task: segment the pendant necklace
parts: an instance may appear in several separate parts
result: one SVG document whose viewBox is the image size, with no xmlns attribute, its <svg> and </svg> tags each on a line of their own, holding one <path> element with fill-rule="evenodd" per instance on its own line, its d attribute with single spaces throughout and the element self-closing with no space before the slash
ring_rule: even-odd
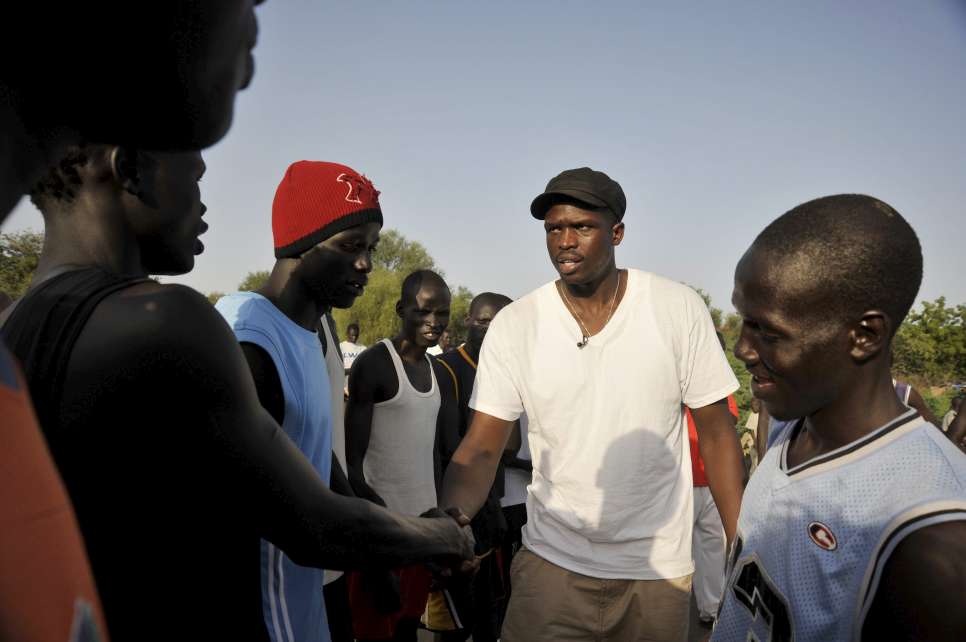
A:
<svg viewBox="0 0 966 642">
<path fill-rule="evenodd" d="M 590 338 L 590 334 L 578 313 L 570 301 L 566 291 L 566 286 L 561 283 L 559 287 L 566 306 L 577 321 L 582 333 L 582 339 L 576 343 L 577 347 L 581 349 L 587 345 Z M 613 314 L 615 307 L 617 295 L 620 289 L 621 283 L 622 272 L 618 271 L 618 279 L 610 306 L 609 312 L 604 324 L 601 329 L 607 325 Z"/>
</svg>

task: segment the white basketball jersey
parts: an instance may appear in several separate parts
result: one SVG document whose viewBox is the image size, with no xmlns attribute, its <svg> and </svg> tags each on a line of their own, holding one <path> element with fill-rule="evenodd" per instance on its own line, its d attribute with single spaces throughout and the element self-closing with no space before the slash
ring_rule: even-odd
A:
<svg viewBox="0 0 966 642">
<path fill-rule="evenodd" d="M 712 636 L 712 642 L 796 642 L 860 640 L 864 618 L 872 602 L 882 570 L 892 551 L 905 536 L 920 528 L 947 521 L 966 520 L 966 457 L 938 430 L 911 410 L 853 443 L 790 468 L 787 464 L 788 444 L 803 423 L 799 421 L 783 426 L 746 488 L 738 522 L 738 533 L 729 560 L 727 588 Z"/>
</svg>

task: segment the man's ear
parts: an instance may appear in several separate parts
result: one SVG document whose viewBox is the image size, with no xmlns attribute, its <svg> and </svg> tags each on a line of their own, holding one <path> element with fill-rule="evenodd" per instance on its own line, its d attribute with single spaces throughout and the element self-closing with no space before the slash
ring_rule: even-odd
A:
<svg viewBox="0 0 966 642">
<path fill-rule="evenodd" d="M 618 246 L 622 242 L 624 235 L 625 227 L 623 222 L 618 222 L 613 226 L 612 231 L 612 246 Z"/>
<path fill-rule="evenodd" d="M 884 351 L 888 350 L 892 334 L 892 321 L 886 313 L 880 310 L 870 310 L 865 312 L 849 333 L 849 338 L 851 343 L 850 354 L 855 361 L 862 362 L 867 361 L 877 356 Z"/>
<path fill-rule="evenodd" d="M 139 196 L 140 190 L 140 177 L 136 151 L 130 148 L 119 146 L 114 146 L 110 152 L 110 163 L 113 176 L 116 182 L 128 193 L 135 196 Z"/>
<path fill-rule="evenodd" d="M 158 203 L 157 192 L 157 178 L 158 162 L 150 155 L 129 147 L 117 146 L 110 151 L 110 160 L 112 173 L 116 182 L 128 193 L 136 197 L 150 207 L 156 208 Z"/>
</svg>

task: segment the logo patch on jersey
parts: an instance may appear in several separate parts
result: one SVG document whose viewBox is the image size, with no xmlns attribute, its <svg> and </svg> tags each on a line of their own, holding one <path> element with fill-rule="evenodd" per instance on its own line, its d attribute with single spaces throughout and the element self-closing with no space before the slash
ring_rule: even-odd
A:
<svg viewBox="0 0 966 642">
<path fill-rule="evenodd" d="M 821 548 L 828 551 L 836 550 L 838 541 L 828 526 L 819 522 L 811 522 L 808 526 L 808 532 L 809 536 L 814 543 Z"/>
</svg>

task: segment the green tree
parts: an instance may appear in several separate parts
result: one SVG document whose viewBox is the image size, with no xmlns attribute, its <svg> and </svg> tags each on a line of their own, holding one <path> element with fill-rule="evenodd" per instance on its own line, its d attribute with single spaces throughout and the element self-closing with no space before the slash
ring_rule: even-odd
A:
<svg viewBox="0 0 966 642">
<path fill-rule="evenodd" d="M 708 308 L 716 329 L 720 330 L 725 340 L 725 353 L 728 361 L 739 383 L 739 388 L 734 394 L 739 411 L 739 419 L 737 425 L 739 432 L 743 431 L 745 421 L 750 410 L 751 393 L 750 386 L 751 377 L 744 365 L 733 353 L 733 348 L 739 334 L 741 325 L 741 319 L 736 313 L 729 313 L 724 319 L 722 310 L 713 306 L 710 295 L 700 288 L 689 286 L 699 294 Z"/>
<path fill-rule="evenodd" d="M 391 337 L 396 333 L 399 323 L 395 308 L 405 274 L 394 272 L 381 267 L 374 269 L 369 276 L 369 280 L 363 295 L 356 300 L 351 309 L 334 309 L 333 314 L 340 336 L 344 338 L 348 324 L 354 322 L 360 326 L 360 342 L 365 345 L 371 345 L 381 339 Z"/>
<path fill-rule="evenodd" d="M 390 229 L 381 233 L 377 249 L 373 256 L 373 262 L 374 268 L 382 268 L 391 272 L 401 273 L 405 276 L 417 270 L 424 269 L 432 270 L 445 277 L 421 242 L 408 240 L 396 230 Z"/>
<path fill-rule="evenodd" d="M 695 290 L 704 301 L 707 306 L 713 322 L 716 329 L 720 329 L 722 325 L 722 310 L 713 306 L 712 304 L 710 295 L 701 288 L 688 285 Z"/>
<path fill-rule="evenodd" d="M 741 330 L 742 318 L 737 314 L 732 312 L 726 315 L 720 329 L 726 340 L 726 343 L 733 346 L 737 341 Z"/>
<path fill-rule="evenodd" d="M 364 293 L 349 310 L 332 310 L 340 335 L 344 338 L 347 325 L 354 322 L 360 325 L 360 341 L 366 345 L 371 345 L 380 339 L 394 336 L 399 328 L 399 321 L 395 308 L 404 278 L 415 270 L 428 269 L 444 274 L 421 243 L 409 240 L 396 230 L 386 230 L 381 235 L 377 251 L 373 256 L 374 269 L 369 276 L 369 281 Z M 464 287 L 451 285 L 452 298 L 450 322 L 450 331 L 454 338 L 465 338 L 465 319 L 473 293 Z"/>
<path fill-rule="evenodd" d="M 207 294 L 206 296 L 208 300 L 212 305 L 216 304 L 218 300 L 224 296 L 224 293 L 216 291 Z"/>
<path fill-rule="evenodd" d="M 467 335 L 466 318 L 469 312 L 469 306 L 474 296 L 470 290 L 463 286 L 451 286 L 450 287 L 452 295 L 451 310 L 449 327 L 453 345 L 458 345 L 458 343 L 466 340 Z"/>
<path fill-rule="evenodd" d="M 935 395 L 929 389 L 919 390 L 924 400 L 936 416 L 940 419 L 950 410 L 952 399 L 959 393 L 954 388 L 950 387 Z"/>
<path fill-rule="evenodd" d="M 269 271 L 261 270 L 259 271 L 253 271 L 248 273 L 238 286 L 239 291 L 253 291 L 258 289 L 263 286 L 268 279 L 270 275 Z"/>
<path fill-rule="evenodd" d="M 920 309 L 914 309 L 907 316 L 897 333 L 893 344 L 894 368 L 895 372 L 922 385 L 939 386 L 956 381 L 966 381 L 966 305 L 947 306 L 945 297 L 940 297 L 933 302 L 923 301 Z"/>
<path fill-rule="evenodd" d="M 19 232 L 4 234 L 0 234 L 0 290 L 14 299 L 20 298 L 29 286 L 43 247 L 44 233 L 28 230 Z"/>
<path fill-rule="evenodd" d="M 750 387 L 751 381 L 751 376 L 744 364 L 733 354 L 734 340 L 729 340 L 726 335 L 726 346 L 725 353 L 729 363 L 739 383 L 739 388 L 734 394 L 736 403 L 739 410 L 739 417 L 737 425 L 739 432 L 743 431 L 745 422 L 750 411 L 750 405 L 752 396 Z"/>
</svg>

